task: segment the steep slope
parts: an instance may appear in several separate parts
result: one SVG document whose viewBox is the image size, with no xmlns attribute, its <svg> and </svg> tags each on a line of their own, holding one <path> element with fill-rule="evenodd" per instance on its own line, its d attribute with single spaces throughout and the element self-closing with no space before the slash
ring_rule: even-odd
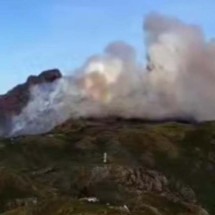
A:
<svg viewBox="0 0 215 215">
<path fill-rule="evenodd" d="M 89 215 L 106 214 L 118 214 L 175 215 L 198 215 L 215 214 L 215 123 L 205 123 L 196 125 L 177 123 L 148 123 L 118 120 L 79 120 L 77 121 L 69 121 L 48 134 L 44 135 L 22 137 L 10 139 L 1 139 L 0 144 L 0 210 L 4 215 L 27 214 L 50 215 L 85 214 Z M 86 197 L 96 197 L 99 201 L 95 203 L 88 203 Z M 105 153 L 107 157 L 107 162 L 103 162 Z"/>
<path fill-rule="evenodd" d="M 51 70 L 43 71 L 42 73 L 37 76 L 31 76 L 27 79 L 25 83 L 18 85 L 9 91 L 4 95 L 0 95 L 0 135 L 2 135 L 1 132 L 3 133 L 8 130 L 8 126 L 10 126 L 10 121 L 12 116 L 19 114 L 22 110 L 28 103 L 30 99 L 30 91 L 31 87 L 32 87 L 39 84 L 55 82 L 54 81 L 62 77 L 61 72 L 57 69 L 53 69 Z"/>
</svg>

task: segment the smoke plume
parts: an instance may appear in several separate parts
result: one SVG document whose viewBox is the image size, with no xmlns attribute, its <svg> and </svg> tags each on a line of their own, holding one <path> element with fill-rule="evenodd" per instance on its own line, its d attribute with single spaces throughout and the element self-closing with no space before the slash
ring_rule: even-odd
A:
<svg viewBox="0 0 215 215">
<path fill-rule="evenodd" d="M 31 100 L 19 115 L 13 117 L 12 122 L 11 136 L 25 134 L 33 134 L 47 132 L 57 125 L 70 118 L 91 117 L 104 117 L 115 116 L 125 118 L 157 119 L 180 118 L 184 119 L 191 118 L 200 121 L 215 119 L 215 43 L 206 41 L 203 33 L 200 28 L 194 25 L 186 24 L 177 19 L 153 13 L 146 17 L 143 27 L 146 35 L 145 44 L 147 51 L 147 66 L 142 66 L 137 62 L 136 53 L 133 47 L 123 42 L 115 42 L 108 45 L 105 49 L 102 55 L 95 55 L 91 57 L 76 71 L 73 76 L 66 76 L 52 83 L 36 85 L 31 89 Z"/>
</svg>

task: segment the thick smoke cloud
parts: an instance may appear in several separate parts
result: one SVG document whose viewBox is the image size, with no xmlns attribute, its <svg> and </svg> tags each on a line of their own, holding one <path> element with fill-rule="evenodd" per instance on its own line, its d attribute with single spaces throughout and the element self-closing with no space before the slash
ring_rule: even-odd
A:
<svg viewBox="0 0 215 215">
<path fill-rule="evenodd" d="M 144 67 L 138 64 L 134 48 L 122 42 L 116 42 L 111 44 L 106 47 L 103 54 L 93 56 L 87 60 L 85 64 L 76 71 L 76 75 L 64 77 L 53 83 L 34 86 L 31 90 L 31 100 L 21 114 L 12 119 L 12 129 L 10 135 L 33 134 L 46 132 L 61 123 L 70 118 L 89 117 L 101 117 L 116 116 L 126 118 L 161 119 L 165 118 L 190 118 L 200 121 L 215 119 L 215 43 L 206 41 L 200 28 L 196 26 L 186 24 L 177 19 L 156 14 L 151 14 L 146 17 L 144 25 L 144 29 L 146 36 L 147 58 L 148 62 Z"/>
</svg>

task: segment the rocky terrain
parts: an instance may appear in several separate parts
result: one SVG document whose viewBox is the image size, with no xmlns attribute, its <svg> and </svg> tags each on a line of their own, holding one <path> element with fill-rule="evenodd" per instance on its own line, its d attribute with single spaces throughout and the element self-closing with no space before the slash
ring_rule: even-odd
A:
<svg viewBox="0 0 215 215">
<path fill-rule="evenodd" d="M 81 119 L 75 121 L 71 120 L 58 127 L 50 133 L 42 135 L 20 137 L 0 140 L 0 215 L 65 215 L 80 214 L 84 215 L 121 214 L 162 215 L 200 215 L 215 214 L 215 122 L 209 122 L 198 124 L 191 124 L 171 122 L 155 123 L 148 123 L 134 120 L 104 119 L 97 120 L 89 119 Z"/>
<path fill-rule="evenodd" d="M 49 83 L 54 81 L 62 77 L 61 72 L 57 69 L 53 69 L 51 70 L 43 71 L 42 73 L 37 76 L 29 76 L 25 83 L 18 85 L 4 95 L 0 95 L 0 113 L 3 114 L 7 115 L 12 114 L 19 114 L 21 111 L 27 104 L 30 98 L 30 88 L 35 85 L 45 83 Z"/>
<path fill-rule="evenodd" d="M 53 69 L 51 70 L 43 71 L 42 73 L 37 76 L 29 76 L 25 83 L 18 85 L 4 95 L 0 95 L 0 136 L 4 134 L 4 130 L 7 130 L 7 126 L 10 126 L 11 117 L 15 115 L 18 115 L 22 110 L 28 103 L 30 99 L 30 91 L 31 87 L 32 87 L 39 84 L 55 82 L 54 81 L 62 77 L 61 72 L 57 69 Z M 3 134 L 1 134 L 2 130 Z"/>
</svg>

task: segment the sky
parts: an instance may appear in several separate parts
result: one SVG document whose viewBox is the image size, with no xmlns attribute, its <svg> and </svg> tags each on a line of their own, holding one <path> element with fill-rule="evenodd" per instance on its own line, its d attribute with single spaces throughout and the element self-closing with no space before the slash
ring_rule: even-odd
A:
<svg viewBox="0 0 215 215">
<path fill-rule="evenodd" d="M 45 0 L 41 1 L 37 0 L 0 0 L 0 94 L 4 93 L 16 85 L 25 81 L 29 75 L 33 74 L 37 75 L 44 70 L 54 68 L 58 68 L 65 74 L 71 74 L 74 69 L 78 67 L 90 56 L 97 53 L 101 53 L 107 44 L 114 41 L 124 41 L 134 46 L 138 53 L 139 59 L 144 60 L 145 52 L 143 38 L 144 40 L 144 33 L 142 29 L 144 17 L 151 12 L 156 12 L 177 17 L 188 23 L 198 24 L 202 27 L 208 39 L 215 36 L 215 15 L 214 11 L 215 7 L 215 0 L 110 0 Z"/>
</svg>

